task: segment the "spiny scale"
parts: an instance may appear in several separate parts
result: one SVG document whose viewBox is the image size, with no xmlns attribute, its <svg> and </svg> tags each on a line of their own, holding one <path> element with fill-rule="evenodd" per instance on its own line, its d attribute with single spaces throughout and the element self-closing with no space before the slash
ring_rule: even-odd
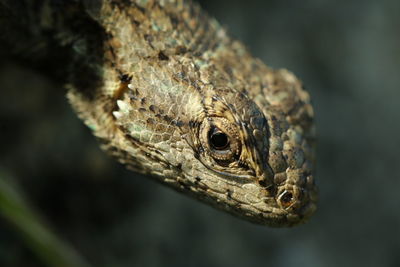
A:
<svg viewBox="0 0 400 267">
<path fill-rule="evenodd" d="M 219 208 L 256 223 L 278 226 L 291 226 L 305 221 L 315 211 L 316 191 L 312 174 L 314 152 L 313 148 L 314 134 L 312 119 L 313 113 L 308 94 L 302 88 L 296 77 L 286 70 L 272 70 L 250 55 L 241 43 L 230 38 L 215 20 L 206 15 L 194 2 L 180 0 L 148 1 L 111 1 L 103 1 L 101 5 L 92 4 L 87 11 L 105 32 L 104 58 L 91 66 L 101 74 L 102 80 L 98 88 L 88 96 L 87 90 L 76 85 L 70 87 L 68 96 L 77 113 L 102 141 L 104 148 L 133 170 L 148 174 L 166 184 Z M 210 145 L 209 132 L 216 127 L 229 139 L 228 149 L 216 149 Z"/>
</svg>

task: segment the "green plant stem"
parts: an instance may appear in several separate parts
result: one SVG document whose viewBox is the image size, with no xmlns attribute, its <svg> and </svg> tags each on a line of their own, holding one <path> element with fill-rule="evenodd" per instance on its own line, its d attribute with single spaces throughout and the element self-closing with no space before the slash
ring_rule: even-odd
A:
<svg viewBox="0 0 400 267">
<path fill-rule="evenodd" d="M 53 233 L 49 229 L 29 205 L 25 201 L 21 192 L 16 185 L 12 183 L 11 177 L 0 171 L 0 215 L 2 216 L 13 225 L 29 247 L 47 266 L 68 267 L 87 267 L 90 265 L 84 261 L 72 247 L 63 242 Z"/>
</svg>

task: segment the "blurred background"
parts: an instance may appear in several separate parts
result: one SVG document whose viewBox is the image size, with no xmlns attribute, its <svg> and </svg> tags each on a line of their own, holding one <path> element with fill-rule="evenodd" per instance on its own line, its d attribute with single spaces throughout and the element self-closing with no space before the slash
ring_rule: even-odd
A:
<svg viewBox="0 0 400 267">
<path fill-rule="evenodd" d="M 400 153 L 400 15 L 400 0 L 339 0 L 279 1 L 203 0 L 199 3 L 226 27 L 233 36 L 243 41 L 255 56 L 274 68 L 287 68 L 302 79 L 313 100 L 318 132 L 318 155 L 316 179 L 320 189 L 320 199 L 317 213 L 308 224 L 288 229 L 275 229 L 251 224 L 209 207 L 139 175 L 128 171 L 100 150 L 95 139 L 73 112 L 58 86 L 33 70 L 0 58 L 0 175 L 22 191 L 24 199 L 45 224 L 45 228 L 53 232 L 93 266 L 280 266 L 400 266 Z M 43 266 L 43 261 L 32 250 L 24 235 L 9 221 L 0 216 L 0 266 Z"/>
</svg>

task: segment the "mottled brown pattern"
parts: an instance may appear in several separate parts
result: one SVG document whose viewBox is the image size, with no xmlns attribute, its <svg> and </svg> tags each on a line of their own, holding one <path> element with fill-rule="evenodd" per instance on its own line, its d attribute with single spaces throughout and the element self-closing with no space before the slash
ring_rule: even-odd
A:
<svg viewBox="0 0 400 267">
<path fill-rule="evenodd" d="M 37 1 L 39 6 L 48 4 L 62 26 L 53 30 L 63 29 L 62 42 L 73 47 L 74 59 L 81 67 L 72 72 L 70 79 L 68 97 L 77 113 L 101 141 L 103 148 L 133 170 L 148 174 L 166 184 L 212 205 L 253 222 L 274 226 L 291 226 L 305 221 L 315 212 L 317 193 L 313 177 L 314 143 L 313 113 L 308 93 L 302 89 L 301 82 L 288 70 L 273 70 L 251 56 L 241 43 L 230 38 L 218 22 L 211 18 L 194 2 L 182 0 L 132 0 L 77 1 L 60 5 L 73 6 L 76 13 L 84 13 L 83 19 L 90 20 L 96 30 L 83 30 L 79 38 L 71 40 L 70 35 L 75 37 L 80 28 L 69 26 L 71 15 L 63 21 L 62 9 L 55 8 L 53 1 Z M 219 135 L 213 142 L 213 134 Z"/>
</svg>

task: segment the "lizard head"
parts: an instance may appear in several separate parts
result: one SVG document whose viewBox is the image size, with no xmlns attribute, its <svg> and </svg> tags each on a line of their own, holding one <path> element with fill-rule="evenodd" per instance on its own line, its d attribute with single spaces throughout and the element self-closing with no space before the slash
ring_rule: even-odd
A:
<svg viewBox="0 0 400 267">
<path fill-rule="evenodd" d="M 274 226 L 291 226 L 306 221 L 314 212 L 316 208 L 317 191 L 313 178 L 314 136 L 312 119 L 313 115 L 308 94 L 302 89 L 299 81 L 288 71 L 268 71 L 263 80 L 265 84 L 258 92 L 251 90 L 238 90 L 231 87 L 202 86 L 200 90 L 186 90 L 187 84 L 163 79 L 165 84 L 159 84 L 160 79 L 147 79 L 147 82 L 139 80 L 147 78 L 138 75 L 118 102 L 114 117 L 121 138 L 106 138 L 119 141 L 109 146 L 118 149 L 117 157 L 124 163 L 137 171 L 157 177 L 163 182 L 179 190 L 190 194 L 212 205 L 253 222 Z M 136 88 L 133 84 L 141 84 L 143 88 Z"/>
<path fill-rule="evenodd" d="M 190 122 L 191 133 L 188 142 L 193 149 L 196 164 L 191 163 L 187 170 L 194 179 L 193 187 L 198 187 L 196 192 L 203 191 L 207 192 L 207 198 L 216 206 L 227 210 L 254 222 L 275 226 L 291 226 L 305 221 L 315 212 L 317 194 L 312 173 L 313 155 L 312 109 L 309 103 L 308 95 L 300 86 L 297 80 L 288 71 L 279 71 L 274 74 L 275 85 L 265 89 L 263 98 L 252 98 L 248 94 L 228 88 L 216 88 L 202 99 L 202 109 L 196 120 Z"/>
<path fill-rule="evenodd" d="M 203 201 L 253 222 L 274 226 L 291 226 L 305 221 L 314 212 L 316 205 L 316 190 L 313 177 L 313 113 L 308 94 L 302 89 L 299 81 L 287 71 L 274 71 L 250 55 L 242 44 L 228 37 L 224 29 L 214 20 L 209 18 L 193 3 L 166 1 L 156 5 L 151 1 L 130 5 L 125 9 L 121 0 L 117 3 L 105 4 L 101 10 L 106 14 L 95 18 L 106 30 L 105 50 L 100 69 L 94 66 L 93 75 L 89 78 L 76 71 L 78 77 L 89 81 L 93 88 L 86 88 L 87 82 L 74 82 L 68 96 L 77 113 L 102 141 L 104 148 L 133 170 L 156 177 L 159 181 L 198 198 Z M 116 16 L 108 17 L 115 12 Z"/>
</svg>

